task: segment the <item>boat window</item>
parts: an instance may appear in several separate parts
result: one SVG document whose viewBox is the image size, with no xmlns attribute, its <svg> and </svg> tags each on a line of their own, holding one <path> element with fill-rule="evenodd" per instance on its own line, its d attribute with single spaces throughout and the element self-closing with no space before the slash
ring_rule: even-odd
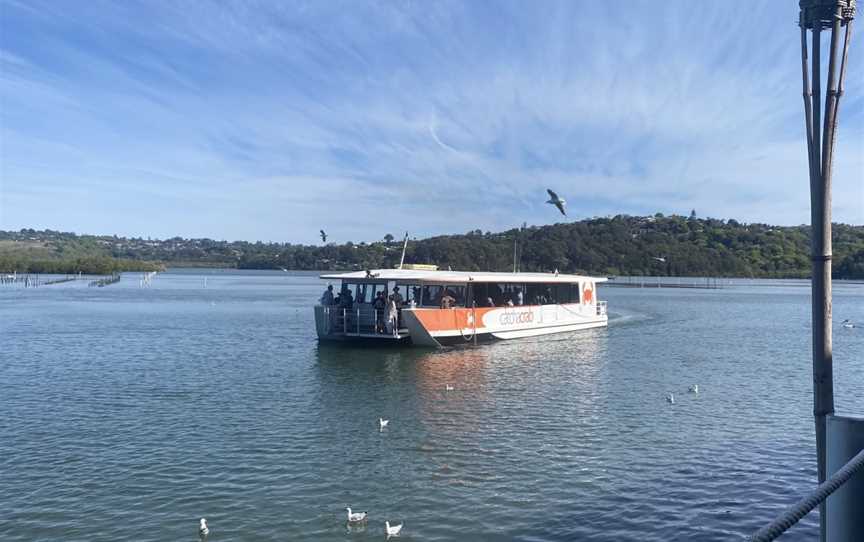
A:
<svg viewBox="0 0 864 542">
<path fill-rule="evenodd" d="M 364 283 L 343 283 L 342 291 L 350 290 L 355 303 L 372 303 L 378 291 L 384 291 L 386 287 L 384 284 Z"/>
<path fill-rule="evenodd" d="M 561 285 L 553 283 L 535 283 L 527 285 L 527 291 L 526 302 L 533 305 L 543 305 L 560 303 L 563 296 L 560 294 L 566 293 L 567 285 Z"/>
<path fill-rule="evenodd" d="M 571 283 L 570 286 L 570 297 L 571 303 L 580 303 L 580 287 L 579 283 Z"/>
<path fill-rule="evenodd" d="M 381 283 L 373 284 L 373 289 L 371 298 L 371 302 L 374 302 L 380 292 L 384 292 L 385 297 L 387 293 L 386 288 L 386 284 Z"/>
<path fill-rule="evenodd" d="M 413 284 L 406 284 L 401 286 L 403 286 L 405 290 L 405 295 L 407 304 L 411 305 L 412 303 L 416 305 L 420 304 L 421 289 L 419 285 Z"/>
<path fill-rule="evenodd" d="M 488 286 L 488 293 L 487 297 L 492 299 L 496 307 L 500 306 L 526 304 L 528 299 L 525 296 L 525 285 L 520 283 L 490 283 Z M 477 306 L 482 306 L 488 304 L 484 302 L 483 304 Z"/>
<path fill-rule="evenodd" d="M 476 307 L 485 307 L 490 306 L 489 299 L 490 299 L 489 288 L 489 283 L 472 283 L 471 290 L 470 301 L 474 303 Z"/>
<path fill-rule="evenodd" d="M 341 288 L 341 293 L 345 294 L 343 293 L 350 291 L 352 295 L 352 297 L 354 297 L 356 292 L 356 284 L 354 283 L 349 283 L 343 282 Z"/>
<path fill-rule="evenodd" d="M 422 291 L 422 306 L 427 307 L 435 307 L 439 306 L 441 297 L 442 287 L 437 285 L 424 285 Z"/>
<path fill-rule="evenodd" d="M 563 283 L 556 283 L 554 289 L 556 302 L 560 304 L 571 303 L 571 289 L 569 284 Z"/>
<path fill-rule="evenodd" d="M 465 294 L 466 292 L 466 287 L 463 285 L 450 285 L 445 287 L 446 292 L 455 299 L 454 306 L 464 307 L 466 298 Z"/>
<path fill-rule="evenodd" d="M 422 292 L 422 307 L 440 307 L 442 297 L 446 294 L 455 299 L 454 306 L 465 306 L 466 288 L 464 285 L 448 285 L 444 286 L 438 285 L 424 285 Z"/>
</svg>

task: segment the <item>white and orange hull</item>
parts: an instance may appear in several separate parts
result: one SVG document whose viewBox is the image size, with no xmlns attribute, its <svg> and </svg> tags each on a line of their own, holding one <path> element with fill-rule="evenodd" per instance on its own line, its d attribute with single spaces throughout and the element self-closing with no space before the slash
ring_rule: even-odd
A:
<svg viewBox="0 0 864 542">
<path fill-rule="evenodd" d="M 538 336 L 606 326 L 608 321 L 604 304 L 599 308 L 595 303 L 573 304 L 444 309 L 426 308 L 402 309 L 403 324 L 408 330 L 413 344 L 427 346 L 443 346 Z"/>
</svg>

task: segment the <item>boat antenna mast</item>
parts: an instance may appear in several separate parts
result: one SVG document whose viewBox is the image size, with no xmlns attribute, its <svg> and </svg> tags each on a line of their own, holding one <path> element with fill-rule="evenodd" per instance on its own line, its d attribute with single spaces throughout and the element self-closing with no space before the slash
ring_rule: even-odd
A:
<svg viewBox="0 0 864 542">
<path fill-rule="evenodd" d="M 520 229 L 518 229 L 514 237 L 513 264 L 513 273 L 517 273 L 521 271 L 521 259 L 522 245 L 520 244 L 521 238 L 522 238 L 527 227 L 527 222 L 523 222 L 523 223 Z"/>
<path fill-rule="evenodd" d="M 403 267 L 406 252 L 407 248 L 408 237 L 408 233 L 406 230 L 403 244 L 403 248 L 400 261 L 399 267 L 400 271 Z"/>
</svg>

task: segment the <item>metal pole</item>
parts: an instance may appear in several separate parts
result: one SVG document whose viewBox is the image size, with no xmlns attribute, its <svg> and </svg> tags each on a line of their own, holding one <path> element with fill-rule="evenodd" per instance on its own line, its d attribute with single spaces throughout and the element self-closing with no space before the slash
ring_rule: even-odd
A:
<svg viewBox="0 0 864 542">
<path fill-rule="evenodd" d="M 814 161 L 813 154 L 813 141 L 812 120 L 813 116 L 812 109 L 812 93 L 808 71 L 808 57 L 806 27 L 802 24 L 801 29 L 802 65 L 803 94 L 805 111 L 805 124 L 809 172 L 809 177 L 812 197 L 813 175 L 813 165 Z"/>
<path fill-rule="evenodd" d="M 818 482 L 823 483 L 826 477 L 826 415 L 833 412 L 833 375 L 830 351 L 830 323 L 826 309 L 830 303 L 826 286 L 830 279 L 825 280 L 825 247 L 824 240 L 826 191 L 822 176 L 821 91 L 821 23 L 816 23 L 812 30 L 812 47 L 813 51 L 812 78 L 813 104 L 811 169 L 811 256 L 812 264 L 811 291 L 812 351 L 815 437 L 816 441 Z M 826 540 L 826 514 L 825 503 L 820 503 L 820 540 Z"/>
<path fill-rule="evenodd" d="M 799 0 L 800 15 L 803 85 L 811 199 L 812 318 L 814 418 L 816 436 L 818 481 L 822 483 L 826 478 L 826 416 L 834 413 L 833 386 L 833 359 L 831 329 L 832 311 L 831 261 L 832 257 L 831 232 L 831 185 L 834 148 L 836 140 L 839 99 L 842 94 L 849 40 L 851 36 L 851 24 L 855 9 L 855 0 Z M 831 30 L 824 113 L 821 102 L 821 32 L 823 27 Z M 808 28 L 812 30 L 812 88 L 808 77 L 808 62 L 806 32 Z M 820 538 L 825 541 L 827 530 L 826 503 L 820 503 Z M 841 29 L 844 23 L 846 30 L 838 79 L 837 75 L 837 55 Z"/>
</svg>

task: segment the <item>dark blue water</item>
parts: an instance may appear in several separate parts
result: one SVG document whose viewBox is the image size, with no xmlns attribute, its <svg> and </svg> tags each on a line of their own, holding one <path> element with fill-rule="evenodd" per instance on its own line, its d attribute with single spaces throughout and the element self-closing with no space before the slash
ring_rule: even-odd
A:
<svg viewBox="0 0 864 542">
<path fill-rule="evenodd" d="M 343 348 L 316 343 L 311 307 L 324 288 L 313 274 L 209 272 L 206 289 L 201 272 L 159 274 L 150 288 L 139 288 L 138 274 L 103 289 L 72 283 L 32 289 L 0 289 L 0 541 L 197 540 L 198 517 L 208 518 L 212 540 L 383 540 L 385 519 L 405 523 L 402 540 L 735 540 L 750 534 L 815 484 L 808 289 L 792 283 L 737 284 L 721 290 L 600 289 L 611 313 L 609 329 L 451 350 Z M 834 332 L 836 405 L 839 413 L 864 415 L 864 328 L 838 328 Z M 864 285 L 835 285 L 834 319 L 864 321 Z M 811 540 L 817 532 L 815 512 L 793 528 L 783 540 Z M 344 506 L 370 511 L 366 528 L 347 529 Z M 390 418 L 390 427 L 379 433 L 377 418 Z M 686 393 L 692 383 L 699 383 L 699 396 Z M 675 405 L 665 402 L 667 392 L 675 393 Z"/>
</svg>

